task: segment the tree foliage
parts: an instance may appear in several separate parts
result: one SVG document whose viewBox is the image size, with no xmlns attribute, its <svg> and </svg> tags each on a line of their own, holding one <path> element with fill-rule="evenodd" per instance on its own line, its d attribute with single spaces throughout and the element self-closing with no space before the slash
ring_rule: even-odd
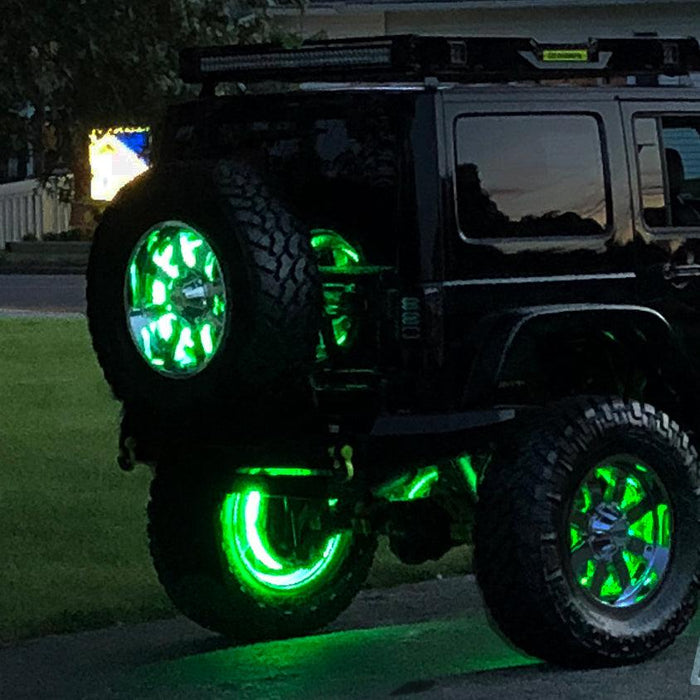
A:
<svg viewBox="0 0 700 700">
<path fill-rule="evenodd" d="M 176 74 L 179 48 L 194 44 L 250 43 L 274 39 L 273 27 L 266 11 L 272 0 L 34 0 L 4 0 L 0 21 L 0 150 L 11 150 L 30 143 L 39 175 L 60 169 L 71 170 L 78 176 L 86 168 L 87 136 L 91 129 L 123 124 L 157 123 L 167 102 L 182 95 L 186 89 Z"/>
</svg>

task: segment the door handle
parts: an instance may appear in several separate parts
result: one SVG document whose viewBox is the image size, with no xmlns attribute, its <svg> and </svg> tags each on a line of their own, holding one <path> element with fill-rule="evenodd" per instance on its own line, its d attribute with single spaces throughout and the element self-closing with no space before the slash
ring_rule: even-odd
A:
<svg viewBox="0 0 700 700">
<path fill-rule="evenodd" d="M 663 274 L 665 280 L 673 282 L 686 280 L 693 278 L 700 277 L 700 264 L 692 264 L 678 265 L 669 263 L 669 264 L 664 265 Z"/>
</svg>

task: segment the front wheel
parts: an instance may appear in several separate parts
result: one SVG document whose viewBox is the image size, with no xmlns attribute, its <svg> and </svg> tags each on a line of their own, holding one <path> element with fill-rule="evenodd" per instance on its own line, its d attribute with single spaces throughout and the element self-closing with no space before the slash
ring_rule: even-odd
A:
<svg viewBox="0 0 700 700">
<path fill-rule="evenodd" d="M 523 425 L 511 444 L 503 449 L 490 467 L 480 488 L 475 542 L 477 575 L 486 602 L 499 627 L 511 641 L 528 653 L 556 663 L 571 666 L 594 666 L 630 663 L 644 660 L 672 643 L 695 612 L 700 541 L 697 454 L 686 435 L 668 416 L 648 405 L 616 399 L 581 399 L 562 402 L 539 417 L 535 427 Z"/>
<path fill-rule="evenodd" d="M 263 483 L 220 474 L 207 474 L 204 470 L 161 465 L 152 485 L 149 509 L 149 528 L 151 551 L 157 573 L 171 599 L 184 614 L 205 627 L 240 641 L 252 641 L 300 635 L 321 627 L 333 620 L 351 601 L 364 581 L 371 565 L 377 538 L 338 526 L 337 503 L 334 499 L 304 498 L 268 494 Z"/>
</svg>

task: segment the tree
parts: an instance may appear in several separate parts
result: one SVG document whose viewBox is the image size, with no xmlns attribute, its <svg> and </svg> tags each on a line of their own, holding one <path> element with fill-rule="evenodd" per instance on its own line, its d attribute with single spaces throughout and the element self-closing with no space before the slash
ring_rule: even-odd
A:
<svg viewBox="0 0 700 700">
<path fill-rule="evenodd" d="M 34 155 L 36 173 L 41 177 L 57 172 L 74 172 L 77 202 L 87 197 L 89 178 L 87 159 L 88 133 L 93 129 L 122 124 L 157 124 L 167 102 L 186 93 L 187 89 L 177 76 L 178 49 L 194 44 L 251 43 L 274 39 L 274 29 L 265 9 L 273 0 L 148 0 L 33 0 L 29 8 L 24 0 L 5 0 L 0 19 L 0 140 L 8 151 L 18 144 L 29 144 Z"/>
</svg>

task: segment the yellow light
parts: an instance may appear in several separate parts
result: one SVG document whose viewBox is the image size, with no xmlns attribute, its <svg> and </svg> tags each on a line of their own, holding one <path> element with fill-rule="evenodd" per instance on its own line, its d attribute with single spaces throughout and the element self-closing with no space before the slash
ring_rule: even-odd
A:
<svg viewBox="0 0 700 700">
<path fill-rule="evenodd" d="M 120 189 L 130 181 L 148 169 L 149 165 L 141 156 L 129 148 L 123 141 L 118 138 L 118 134 L 139 133 L 149 133 L 149 128 L 132 128 L 118 127 L 113 129 L 103 130 L 95 130 L 90 134 L 89 159 L 91 170 L 91 197 L 95 200 L 111 201 Z"/>
</svg>

